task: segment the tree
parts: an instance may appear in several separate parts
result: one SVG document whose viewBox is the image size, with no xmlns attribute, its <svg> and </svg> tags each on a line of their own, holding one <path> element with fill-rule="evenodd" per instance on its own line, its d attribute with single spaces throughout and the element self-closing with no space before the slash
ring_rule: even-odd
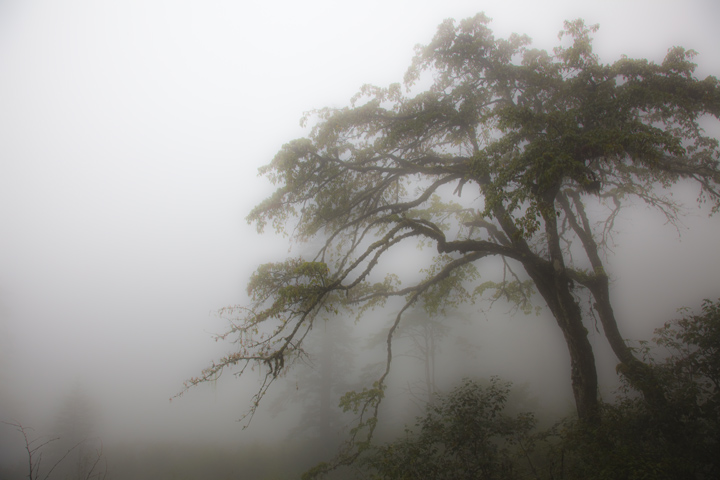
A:
<svg viewBox="0 0 720 480">
<path fill-rule="evenodd" d="M 708 137 L 700 126 L 701 118 L 720 118 L 720 88 L 716 77 L 694 78 L 693 51 L 672 47 L 662 63 L 626 58 L 604 65 L 593 52 L 591 34 L 598 29 L 579 20 L 566 22 L 554 53 L 530 48 L 529 37 L 516 35 L 497 40 L 488 27 L 489 19 L 483 13 L 461 22 L 444 21 L 429 45 L 419 47 L 405 78 L 406 93 L 397 83 L 385 88 L 365 85 L 349 107 L 315 111 L 317 120 L 308 137 L 288 142 L 261 172 L 278 186 L 274 194 L 254 208 L 247 218 L 261 231 L 268 225 L 300 242 L 320 239 L 323 243 L 314 258 L 296 258 L 260 266 L 248 283 L 251 304 L 225 334 L 237 342 L 238 349 L 186 383 L 188 387 L 207 380 L 226 367 L 260 365 L 267 374 L 254 400 L 251 413 L 274 379 L 285 371 L 323 310 L 354 309 L 359 319 L 373 307 L 398 305 L 388 332 L 385 370 L 372 387 L 345 395 L 343 405 L 360 416 L 350 442 L 361 450 L 371 438 L 393 356 L 392 339 L 407 310 L 416 305 L 431 310 L 475 300 L 488 288 L 479 276 L 497 274 L 492 258 L 502 259 L 502 277 L 492 284 L 496 294 L 527 304 L 535 290 L 555 319 L 569 349 L 571 382 L 578 416 L 585 424 L 598 424 L 601 415 L 595 359 L 585 322 L 591 314 L 600 320 L 604 334 L 619 362 L 618 370 L 652 403 L 660 405 L 666 400 L 652 369 L 640 360 L 623 339 L 610 296 L 606 249 L 619 210 L 639 200 L 662 212 L 670 222 L 677 220 L 679 206 L 667 191 L 679 181 L 692 181 L 700 187 L 700 199 L 712 202 L 714 213 L 720 208 L 718 139 Z M 382 274 L 383 263 L 390 255 L 403 255 L 411 245 L 432 246 L 438 253 L 420 269 L 421 275 Z M 349 462 L 357 455 L 350 450 L 337 461 Z M 589 301 L 591 312 L 580 308 Z"/>
<path fill-rule="evenodd" d="M 85 443 L 86 439 L 81 440 L 62 451 L 59 457 L 48 468 L 43 466 L 42 456 L 48 446 L 61 439 L 61 437 L 38 437 L 31 439 L 28 434 L 32 429 L 24 426 L 18 422 L 3 422 L 0 423 L 13 427 L 22 434 L 25 445 L 25 450 L 27 454 L 27 478 L 30 480 L 48 480 L 56 469 L 62 465 L 68 457 Z M 104 479 L 107 477 L 107 461 L 103 453 L 101 441 L 100 444 L 93 454 L 92 458 L 88 457 L 88 464 L 82 473 L 78 478 L 85 480 Z M 43 472 L 43 468 L 47 468 L 47 472 Z"/>
<path fill-rule="evenodd" d="M 66 456 L 65 461 L 59 467 L 57 473 L 63 474 L 65 478 L 84 479 L 95 465 L 96 457 L 95 452 L 98 441 L 94 434 L 95 408 L 90 398 L 80 384 L 75 384 L 70 392 L 61 404 L 55 418 L 54 431 L 59 440 L 53 443 L 48 453 L 52 453 L 56 457 Z M 72 449 L 71 454 L 64 453 Z"/>
<path fill-rule="evenodd" d="M 413 382 L 408 385 L 408 392 L 417 399 L 422 399 L 426 403 L 431 403 L 438 392 L 436 377 L 437 357 L 440 350 L 440 343 L 449 331 L 449 327 L 443 323 L 439 317 L 430 315 L 425 312 L 415 310 L 406 314 L 406 320 L 396 333 L 396 341 L 403 339 L 409 340 L 410 346 L 402 355 L 415 360 L 422 366 L 424 379 L 420 382 Z"/>
<path fill-rule="evenodd" d="M 686 315 L 680 319 L 667 323 L 656 331 L 655 343 L 671 353 L 658 367 L 662 372 L 664 383 L 670 386 L 671 398 L 678 398 L 680 403 L 685 403 L 697 409 L 696 416 L 707 420 L 713 424 L 711 431 L 720 432 L 720 299 L 714 302 L 705 299 L 700 314 L 690 314 L 684 309 Z M 715 442 L 720 444 L 720 438 L 716 438 Z"/>
<path fill-rule="evenodd" d="M 678 456 L 684 455 L 687 463 L 697 471 L 703 471 L 706 479 L 720 476 L 720 459 L 717 454 L 720 449 L 720 298 L 714 302 L 705 299 L 700 314 L 692 314 L 684 310 L 685 315 L 680 319 L 667 323 L 655 332 L 654 343 L 671 354 L 662 360 L 653 362 L 667 388 L 668 408 L 663 413 L 672 430 L 670 434 L 676 441 L 672 448 Z"/>
</svg>

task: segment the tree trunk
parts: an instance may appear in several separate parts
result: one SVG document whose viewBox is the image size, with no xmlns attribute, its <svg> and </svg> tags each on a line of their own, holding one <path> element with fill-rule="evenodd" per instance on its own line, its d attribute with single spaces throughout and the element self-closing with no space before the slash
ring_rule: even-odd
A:
<svg viewBox="0 0 720 480">
<path fill-rule="evenodd" d="M 535 265 L 525 265 L 525 269 L 533 280 L 539 292 L 546 302 L 564 336 L 571 360 L 571 379 L 574 398 L 579 419 L 584 422 L 595 425 L 600 419 L 600 407 L 598 395 L 598 381 L 594 355 L 588 336 L 588 331 L 582 323 L 582 311 L 572 295 L 569 281 L 564 274 L 554 271 L 552 267 L 539 267 Z"/>
<path fill-rule="evenodd" d="M 523 236 L 502 206 L 495 207 L 494 213 L 508 239 L 512 239 L 512 243 L 519 253 L 515 260 L 520 261 L 552 313 L 564 336 L 571 360 L 571 381 L 577 411 L 580 421 L 590 424 L 597 424 L 600 420 L 600 404 L 598 396 L 598 380 L 593 350 L 588 338 L 588 332 L 583 323 L 582 311 L 572 294 L 573 284 L 565 269 L 562 250 L 560 244 L 555 206 L 555 198 L 559 190 L 559 184 L 544 193 L 541 200 L 540 209 L 545 225 L 545 232 L 547 237 L 549 261 L 531 250 Z"/>
<path fill-rule="evenodd" d="M 653 370 L 645 363 L 636 357 L 621 336 L 610 300 L 608 280 L 606 275 L 596 275 L 592 282 L 588 284 L 589 289 L 595 300 L 594 306 L 600 319 L 607 340 L 620 363 L 617 368 L 618 372 L 626 376 L 632 386 L 640 391 L 649 405 L 656 407 L 664 407 L 666 402 L 663 390 Z"/>
<path fill-rule="evenodd" d="M 621 335 L 614 313 L 610 299 L 609 284 L 608 277 L 599 254 L 598 246 L 593 237 L 589 220 L 578 192 L 569 189 L 556 196 L 559 203 L 565 212 L 571 227 L 580 239 L 593 268 L 594 273 L 592 277 L 579 279 L 580 283 L 588 288 L 594 300 L 594 307 L 598 314 L 607 340 L 620 363 L 617 367 L 618 372 L 623 374 L 635 388 L 642 392 L 647 402 L 651 405 L 662 408 L 666 403 L 663 390 L 654 373 L 650 367 L 636 357 Z M 576 209 L 577 216 L 573 211 L 568 198 L 572 199 Z"/>
</svg>

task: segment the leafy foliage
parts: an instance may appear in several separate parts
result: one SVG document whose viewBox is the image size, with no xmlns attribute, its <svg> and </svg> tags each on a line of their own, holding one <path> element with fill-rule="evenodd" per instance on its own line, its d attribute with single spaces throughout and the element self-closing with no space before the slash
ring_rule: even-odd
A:
<svg viewBox="0 0 720 480">
<path fill-rule="evenodd" d="M 510 384 L 502 382 L 494 376 L 487 387 L 469 379 L 447 395 L 439 396 L 436 402 L 429 405 L 426 415 L 417 420 L 417 431 L 407 430 L 405 438 L 373 449 L 362 461 L 363 466 L 372 472 L 371 479 L 414 479 L 421 478 L 444 479 L 474 479 L 478 478 L 509 479 L 518 478 L 519 473 L 515 455 L 519 447 L 531 443 L 529 433 L 536 423 L 531 413 L 522 413 L 512 416 L 504 412 L 508 399 Z"/>
<path fill-rule="evenodd" d="M 716 425 L 720 426 L 720 300 L 715 302 L 705 300 L 700 314 L 696 315 L 690 314 L 673 322 L 669 322 L 656 331 L 655 343 L 669 350 L 670 354 L 661 367 L 665 372 L 666 383 L 672 382 L 671 395 L 688 395 L 700 411 L 701 416 L 714 419 Z"/>
<path fill-rule="evenodd" d="M 570 457 L 568 474 L 573 478 L 602 479 L 711 479 L 720 476 L 720 458 L 717 454 L 720 449 L 720 384 L 717 379 L 720 368 L 720 303 L 706 300 L 699 315 L 689 314 L 658 329 L 653 344 L 642 343 L 643 354 L 651 361 L 663 386 L 668 401 L 661 409 L 634 395 L 629 385 L 623 389 L 617 403 L 604 405 L 603 421 L 595 430 L 575 425 L 566 432 L 565 443 Z"/>
<path fill-rule="evenodd" d="M 450 478 L 520 478 L 584 480 L 695 479 L 700 480 L 717 478 L 720 473 L 720 385 L 717 381 L 720 363 L 720 301 L 712 302 L 706 300 L 700 314 L 687 314 L 657 330 L 653 342 L 641 342 L 641 351 L 661 380 L 668 401 L 661 409 L 637 395 L 629 383 L 619 391 L 616 401 L 602 404 L 602 421 L 594 425 L 580 422 L 574 417 L 564 419 L 544 433 L 535 431 L 535 417 L 529 413 L 508 414 L 508 399 L 511 395 L 510 386 L 494 377 L 486 387 L 467 379 L 462 385 L 429 406 L 426 415 L 418 419 L 415 430 L 406 430 L 405 436 L 393 442 L 372 448 L 361 463 L 370 479 Z"/>
</svg>

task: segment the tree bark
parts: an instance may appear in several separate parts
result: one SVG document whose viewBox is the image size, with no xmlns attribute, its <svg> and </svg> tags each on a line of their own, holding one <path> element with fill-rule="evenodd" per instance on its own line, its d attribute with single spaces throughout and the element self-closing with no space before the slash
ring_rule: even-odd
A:
<svg viewBox="0 0 720 480">
<path fill-rule="evenodd" d="M 584 422 L 595 425 L 600 419 L 600 405 L 598 395 L 598 380 L 593 350 L 588 338 L 588 331 L 582 323 L 582 313 L 580 308 L 571 293 L 569 279 L 562 274 L 558 275 L 550 266 L 524 265 L 527 272 L 534 282 L 539 292 L 546 302 L 564 336 L 571 360 L 571 379 L 574 398 L 579 419 Z"/>
<path fill-rule="evenodd" d="M 572 388 L 578 416 L 581 421 L 590 424 L 597 424 L 600 420 L 600 404 L 598 396 L 598 380 L 593 350 L 588 338 L 588 332 L 583 323 L 582 311 L 572 294 L 572 282 L 565 268 L 562 251 L 560 245 L 554 202 L 559 186 L 546 192 L 541 208 L 548 242 L 549 262 L 531 249 L 502 205 L 497 205 L 494 210 L 495 217 L 517 253 L 513 258 L 521 263 L 549 308 L 562 332 L 570 355 Z"/>
<path fill-rule="evenodd" d="M 620 363 L 616 369 L 628 378 L 630 383 L 641 392 L 649 404 L 658 407 L 665 405 L 664 393 L 651 368 L 636 357 L 621 335 L 614 313 L 610 299 L 609 280 L 598 251 L 598 246 L 593 237 L 589 220 L 585 212 L 583 204 L 577 191 L 567 189 L 556 197 L 566 214 L 571 227 L 580 239 L 593 268 L 593 275 L 589 277 L 578 279 L 582 285 L 588 288 L 594 300 L 594 307 L 597 312 L 603 327 L 604 334 L 610 346 Z M 577 211 L 577 217 L 569 204 L 568 197 L 572 199 Z"/>
<path fill-rule="evenodd" d="M 601 322 L 605 336 L 613 351 L 620 362 L 617 368 L 618 372 L 626 376 L 632 386 L 640 391 L 649 405 L 656 407 L 664 407 L 666 402 L 663 390 L 656 378 L 655 374 L 650 366 L 638 359 L 627 345 L 621 336 L 610 300 L 608 277 L 603 274 L 594 277 L 587 285 L 595 301 L 594 307 L 597 312 Z"/>
</svg>

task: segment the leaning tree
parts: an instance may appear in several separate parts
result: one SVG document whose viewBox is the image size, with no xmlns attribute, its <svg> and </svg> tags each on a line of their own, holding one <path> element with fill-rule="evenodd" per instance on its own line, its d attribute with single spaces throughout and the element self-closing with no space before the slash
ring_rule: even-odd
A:
<svg viewBox="0 0 720 480">
<path fill-rule="evenodd" d="M 586 325 L 590 314 L 599 319 L 604 335 L 618 360 L 618 371 L 652 403 L 664 402 L 663 390 L 651 371 L 624 341 L 613 309 L 607 263 L 607 243 L 620 209 L 639 200 L 661 211 L 670 221 L 677 220 L 680 206 L 668 193 L 678 181 L 694 182 L 716 212 L 720 206 L 719 142 L 705 133 L 700 123 L 720 118 L 720 87 L 715 76 L 700 80 L 694 76 L 693 51 L 672 47 L 662 63 L 624 57 L 611 64 L 602 64 L 592 50 L 591 34 L 598 28 L 577 20 L 565 23 L 560 45 L 551 53 L 531 48 L 528 36 L 494 39 L 486 16 L 481 14 L 458 23 L 444 21 L 429 45 L 419 47 L 402 85 L 364 86 L 349 107 L 314 111 L 316 121 L 308 137 L 288 142 L 261 172 L 277 186 L 276 192 L 253 209 L 248 218 L 261 232 L 268 224 L 301 242 L 321 242 L 314 256 L 261 265 L 249 280 L 250 306 L 241 308 L 224 337 L 235 342 L 237 349 L 188 382 L 187 388 L 212 378 L 224 368 L 238 367 L 238 374 L 255 365 L 265 369 L 265 380 L 253 400 L 252 413 L 272 382 L 299 356 L 304 355 L 303 342 L 315 323 L 327 313 L 352 308 L 358 315 L 393 298 L 401 301 L 387 333 L 386 369 L 373 386 L 343 396 L 342 403 L 360 414 L 350 445 L 361 446 L 372 434 L 392 359 L 392 336 L 412 305 L 433 311 L 472 300 L 490 287 L 515 301 L 526 302 L 537 291 L 555 319 L 569 350 L 571 383 L 578 415 L 582 422 L 599 422 L 600 412 L 596 364 Z M 377 275 L 391 256 L 405 255 L 410 244 L 433 247 L 437 253 L 417 276 Z M 481 282 L 479 273 L 499 268 L 489 258 L 500 258 L 505 273 L 493 283 Z M 352 447 L 339 461 L 351 461 L 358 449 Z M 589 299 L 590 311 L 580 306 Z"/>
</svg>

